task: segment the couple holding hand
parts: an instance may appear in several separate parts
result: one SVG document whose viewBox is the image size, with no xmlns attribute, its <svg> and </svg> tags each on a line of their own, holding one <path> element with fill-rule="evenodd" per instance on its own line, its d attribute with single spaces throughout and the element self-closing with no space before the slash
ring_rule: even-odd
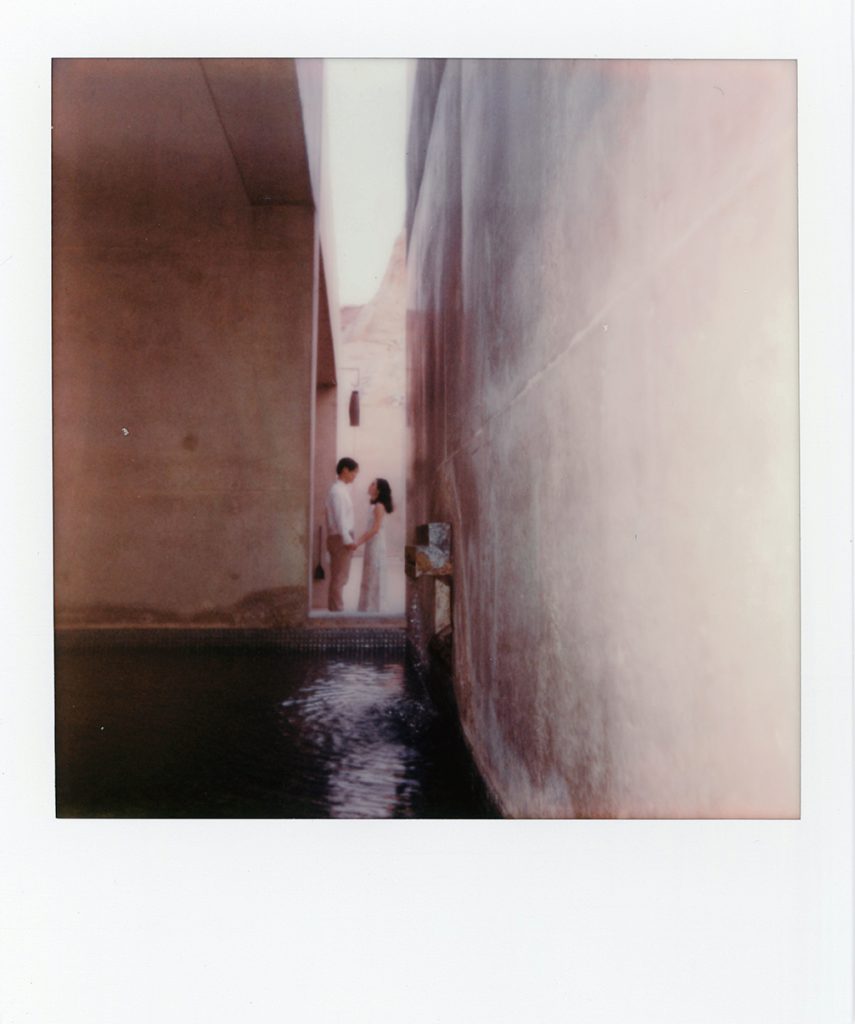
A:
<svg viewBox="0 0 855 1024">
<path fill-rule="evenodd" d="M 337 479 L 328 492 L 325 508 L 327 531 L 327 546 L 331 561 L 328 607 L 329 611 L 344 611 L 343 589 L 348 580 L 352 555 L 358 547 L 365 543 L 363 570 L 358 607 L 359 611 L 382 611 L 385 593 L 385 567 L 386 545 L 384 528 L 386 516 L 394 510 L 389 482 L 382 478 L 373 479 L 367 490 L 371 501 L 371 511 L 365 532 L 359 538 L 354 538 L 354 513 L 348 487 L 358 475 L 359 467 L 355 460 L 343 456 L 336 466 Z"/>
</svg>

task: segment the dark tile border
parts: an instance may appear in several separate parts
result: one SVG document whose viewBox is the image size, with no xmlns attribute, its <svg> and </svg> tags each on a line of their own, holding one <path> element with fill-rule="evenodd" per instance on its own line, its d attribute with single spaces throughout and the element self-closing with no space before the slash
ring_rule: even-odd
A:
<svg viewBox="0 0 855 1024">
<path fill-rule="evenodd" d="M 55 631 L 56 647 L 61 648 L 116 646 L 134 646 L 203 648 L 220 647 L 267 647 L 297 651 L 345 651 L 378 650 L 405 653 L 407 644 L 405 628 L 285 629 L 205 629 L 116 627 L 99 629 L 85 628 L 62 628 Z"/>
</svg>

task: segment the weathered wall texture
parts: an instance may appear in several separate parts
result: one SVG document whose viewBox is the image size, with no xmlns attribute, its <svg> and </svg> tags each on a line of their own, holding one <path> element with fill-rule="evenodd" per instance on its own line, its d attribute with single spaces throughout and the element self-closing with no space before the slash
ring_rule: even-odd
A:
<svg viewBox="0 0 855 1024">
<path fill-rule="evenodd" d="M 411 161 L 412 217 L 408 342 L 413 443 L 408 523 L 447 519 L 454 526 L 454 681 L 462 722 L 482 770 L 507 814 L 523 816 L 797 816 L 799 812 L 798 400 L 795 65 L 787 62 L 451 61 L 418 69 L 409 152 L 425 154 L 423 173 Z"/>
<path fill-rule="evenodd" d="M 297 622 L 306 615 L 309 543 L 308 516 L 310 404 L 315 228 L 304 153 L 280 183 L 281 154 L 266 150 L 267 140 L 300 139 L 299 106 L 291 103 L 289 123 L 252 123 L 242 106 L 284 117 L 276 89 L 296 96 L 293 70 L 270 66 L 271 78 L 246 76 L 230 62 L 136 61 L 56 61 L 54 68 L 54 393 L 56 600 L 58 622 L 208 622 L 254 625 Z M 234 138 L 223 130 L 230 102 Z"/>
</svg>

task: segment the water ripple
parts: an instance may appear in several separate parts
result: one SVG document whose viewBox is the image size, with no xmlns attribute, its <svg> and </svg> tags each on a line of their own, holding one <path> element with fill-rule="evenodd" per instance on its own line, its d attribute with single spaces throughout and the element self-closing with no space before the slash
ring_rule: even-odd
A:
<svg viewBox="0 0 855 1024">
<path fill-rule="evenodd" d="M 168 817 L 478 817 L 489 812 L 471 787 L 471 761 L 448 721 L 439 717 L 417 680 L 408 675 L 402 659 L 388 654 L 299 655 L 257 650 L 104 649 L 58 650 L 56 665 L 57 808 L 60 816 Z"/>
</svg>

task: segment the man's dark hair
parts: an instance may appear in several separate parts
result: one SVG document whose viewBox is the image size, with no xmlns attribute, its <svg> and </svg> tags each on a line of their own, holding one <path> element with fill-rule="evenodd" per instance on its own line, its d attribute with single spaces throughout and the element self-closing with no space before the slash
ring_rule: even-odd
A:
<svg viewBox="0 0 855 1024">
<path fill-rule="evenodd" d="M 337 462 L 336 471 L 337 476 L 341 474 L 342 470 L 346 469 L 350 471 L 354 471 L 358 469 L 358 463 L 350 457 L 343 457 Z"/>
</svg>

